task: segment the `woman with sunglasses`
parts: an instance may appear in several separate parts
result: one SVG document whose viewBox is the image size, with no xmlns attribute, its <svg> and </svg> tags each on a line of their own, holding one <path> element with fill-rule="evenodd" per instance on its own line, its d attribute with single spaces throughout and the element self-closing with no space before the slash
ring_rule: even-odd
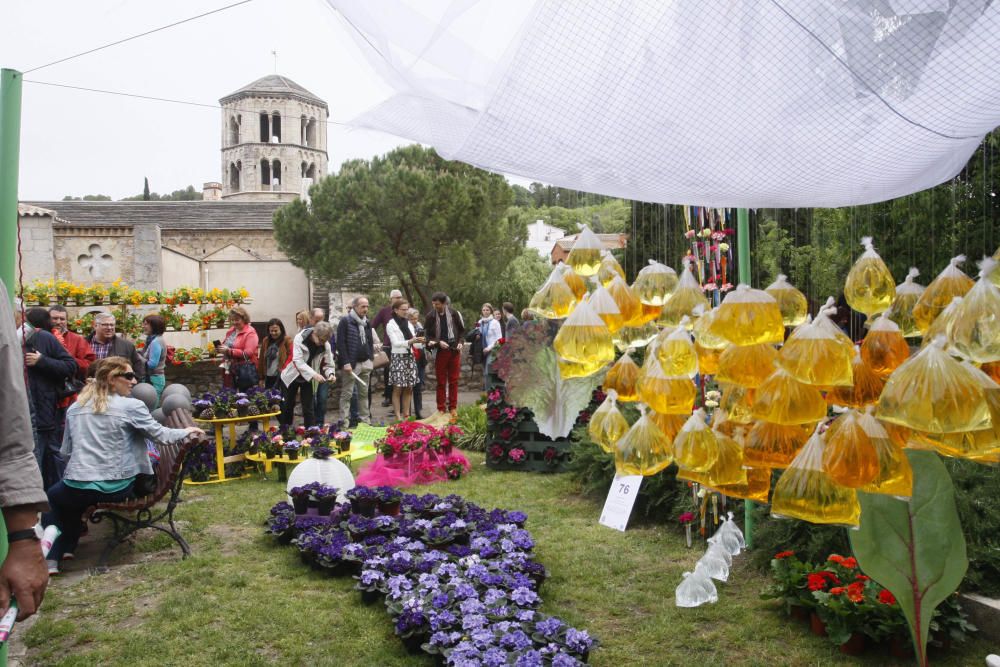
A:
<svg viewBox="0 0 1000 667">
<path fill-rule="evenodd" d="M 74 551 L 80 538 L 82 512 L 96 503 L 121 501 L 131 496 L 135 478 L 140 473 L 153 474 L 144 437 L 164 443 L 176 442 L 192 434 L 204 434 L 197 426 L 180 429 L 167 428 L 156 422 L 143 402 L 129 396 L 137 381 L 135 373 L 127 360 L 120 357 L 109 357 L 100 362 L 93 379 L 80 393 L 77 400 L 67 411 L 61 454 L 68 461 L 63 479 L 47 490 L 51 510 L 42 517 L 43 526 L 55 525 L 61 530 L 48 555 L 49 574 L 59 574 L 58 565 L 63 555 Z"/>
</svg>

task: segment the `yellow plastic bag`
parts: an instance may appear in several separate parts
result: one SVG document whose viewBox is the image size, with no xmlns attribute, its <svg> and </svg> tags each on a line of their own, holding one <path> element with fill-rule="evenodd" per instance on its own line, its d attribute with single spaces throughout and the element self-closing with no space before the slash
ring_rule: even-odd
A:
<svg viewBox="0 0 1000 667">
<path fill-rule="evenodd" d="M 947 433 L 979 430 L 992 427 L 991 408 L 983 388 L 989 383 L 996 385 L 988 376 L 969 364 L 956 361 L 944 350 L 945 340 L 940 336 L 904 363 L 890 376 L 880 397 L 876 414 L 880 419 L 916 430 L 932 433 Z"/>
<path fill-rule="evenodd" d="M 755 398 L 755 389 L 732 383 L 719 383 L 722 393 L 719 410 L 726 414 L 728 420 L 739 424 L 750 424 L 753 420 L 752 406 Z"/>
<path fill-rule="evenodd" d="M 691 415 L 673 441 L 673 450 L 674 458 L 680 468 L 695 472 L 703 473 L 709 470 L 719 455 L 718 443 L 715 434 L 708 426 L 704 409 L 699 408 Z"/>
<path fill-rule="evenodd" d="M 627 326 L 636 326 L 636 320 L 641 318 L 641 305 L 637 297 L 631 287 L 619 276 L 615 276 L 606 287 L 607 291 L 611 294 L 619 308 L 623 320 Z"/>
<path fill-rule="evenodd" d="M 655 353 L 665 375 L 672 377 L 688 376 L 693 377 L 698 374 L 697 352 L 685 327 L 688 321 L 683 317 L 678 326 L 673 329 L 665 329 L 658 335 Z"/>
<path fill-rule="evenodd" d="M 573 309 L 578 299 L 563 278 L 563 272 L 566 268 L 563 264 L 559 264 L 554 267 L 547 280 L 531 298 L 527 309 L 539 317 L 547 319 L 559 319 L 566 318 Z"/>
<path fill-rule="evenodd" d="M 650 323 L 638 327 L 632 326 L 624 326 L 612 335 L 613 341 L 617 349 L 622 352 L 629 348 L 638 348 L 647 346 L 658 334 L 658 330 L 654 324 Z"/>
<path fill-rule="evenodd" d="M 716 378 L 720 383 L 738 384 L 746 387 L 755 388 L 761 385 L 774 371 L 779 356 L 772 344 L 761 343 L 756 345 L 740 346 L 733 345 L 725 349 L 719 357 L 719 368 Z"/>
<path fill-rule="evenodd" d="M 580 276 L 587 277 L 597 274 L 601 264 L 603 245 L 599 238 L 592 232 L 588 226 L 584 224 L 565 262 Z"/>
<path fill-rule="evenodd" d="M 783 369 L 777 369 L 756 389 L 754 402 L 752 406 L 752 415 L 756 419 L 784 425 L 813 424 L 826 417 L 827 405 L 821 392 L 813 386 L 799 382 Z"/>
<path fill-rule="evenodd" d="M 856 347 L 856 352 L 852 362 L 853 385 L 849 387 L 842 386 L 834 387 L 826 392 L 825 398 L 828 404 L 848 407 L 858 408 L 877 403 L 886 381 L 862 360 L 860 349 Z"/>
<path fill-rule="evenodd" d="M 703 348 L 700 344 L 696 343 L 695 348 L 698 364 L 699 372 L 704 375 L 716 375 L 719 371 L 719 362 L 721 357 L 722 351 L 718 349 Z"/>
<path fill-rule="evenodd" d="M 917 268 L 911 266 L 904 282 L 896 286 L 896 297 L 886 314 L 900 329 L 904 337 L 909 338 L 922 336 L 913 315 L 914 308 L 925 288 L 913 281 L 920 274 Z"/>
<path fill-rule="evenodd" d="M 963 263 L 966 258 L 963 254 L 951 259 L 949 263 L 927 287 L 918 300 L 913 311 L 914 319 L 918 328 L 926 334 L 931 324 L 956 296 L 964 296 L 972 287 L 974 283 L 965 273 L 958 268 L 958 264 Z"/>
<path fill-rule="evenodd" d="M 652 411 L 645 413 L 660 429 L 672 446 L 673 441 L 677 434 L 683 426 L 689 415 L 681 414 L 665 414 Z"/>
<path fill-rule="evenodd" d="M 593 441 L 598 444 L 608 453 L 614 453 L 616 444 L 629 429 L 629 425 L 618 409 L 616 400 L 617 396 L 615 390 L 608 390 L 605 399 L 592 415 L 588 427 L 588 433 Z"/>
<path fill-rule="evenodd" d="M 852 488 L 864 487 L 874 482 L 879 472 L 879 461 L 870 437 L 858 420 L 860 414 L 851 408 L 831 423 L 825 435 L 825 445 L 822 462 L 824 471 L 838 484 Z"/>
<path fill-rule="evenodd" d="M 563 280 L 571 290 L 578 301 L 582 300 L 588 291 L 587 285 L 584 279 L 579 275 L 575 273 L 571 267 L 564 263 L 560 263 L 557 267 L 561 267 L 560 274 Z"/>
<path fill-rule="evenodd" d="M 610 333 L 615 334 L 624 324 L 624 319 L 616 302 L 612 296 L 605 287 L 599 285 L 589 297 L 588 301 L 598 315 L 604 322 Z"/>
<path fill-rule="evenodd" d="M 641 302 L 645 305 L 661 308 L 667 303 L 679 283 L 678 276 L 673 269 L 650 258 L 648 265 L 639 271 L 632 286 Z"/>
<path fill-rule="evenodd" d="M 903 449 L 892 441 L 887 430 L 883 426 L 873 415 L 873 410 L 870 406 L 866 411 L 860 414 L 857 421 L 870 439 L 878 461 L 878 472 L 872 482 L 859 490 L 871 493 L 876 493 L 904 498 L 908 498 L 912 496 L 913 475 L 911 466 Z"/>
<path fill-rule="evenodd" d="M 781 311 L 776 300 L 767 292 L 751 288 L 747 285 L 741 283 L 736 290 L 730 292 L 719 307 L 708 331 L 713 334 L 734 344 L 743 346 L 764 343 L 781 343 L 784 339 L 784 325 Z"/>
<path fill-rule="evenodd" d="M 942 455 L 967 458 L 979 458 L 1000 451 L 1000 385 L 980 369 L 975 368 L 967 362 L 962 362 L 962 366 L 967 369 L 981 387 L 990 417 L 990 427 L 959 433 L 930 434 L 930 439 L 935 450 Z"/>
<path fill-rule="evenodd" d="M 640 368 L 632 359 L 628 350 L 618 359 L 608 372 L 603 385 L 605 391 L 615 391 L 619 400 L 625 402 L 633 402 L 638 400 L 638 381 L 640 373 Z"/>
<path fill-rule="evenodd" d="M 640 404 L 641 416 L 618 442 L 615 451 L 616 472 L 621 475 L 653 475 L 669 466 L 673 459 L 670 444 L 666 437 L 647 415 L 644 406 Z"/>
<path fill-rule="evenodd" d="M 824 387 L 853 386 L 852 361 L 854 354 L 854 345 L 846 335 L 842 333 L 830 319 L 829 315 L 837 311 L 830 298 L 815 319 L 795 329 L 782 347 L 777 363 L 799 381 L 804 383 Z"/>
<path fill-rule="evenodd" d="M 605 365 L 614 361 L 615 355 L 614 345 L 607 327 L 588 302 L 582 302 L 573 311 L 560 328 L 553 341 L 553 347 L 560 358 L 577 365 L 586 376 L 600 371 Z"/>
<path fill-rule="evenodd" d="M 721 351 L 730 345 L 729 341 L 712 333 L 711 328 L 720 310 L 716 308 L 706 310 L 700 306 L 695 312 L 697 319 L 692 328 L 692 332 L 696 343 L 704 348 L 708 349 Z"/>
<path fill-rule="evenodd" d="M 767 504 L 770 491 L 772 474 L 770 469 L 757 467 L 745 467 L 747 478 L 746 484 L 720 485 L 713 488 L 728 497 L 754 501 Z"/>
<path fill-rule="evenodd" d="M 982 364 L 980 369 L 995 381 L 1000 382 L 1000 362 L 992 362 L 988 363 Z"/>
<path fill-rule="evenodd" d="M 785 274 L 779 274 L 776 280 L 764 290 L 775 299 L 781 312 L 784 326 L 789 327 L 797 326 L 805 322 L 808 314 L 808 303 L 804 294 L 788 282 Z"/>
<path fill-rule="evenodd" d="M 685 315 L 691 318 L 690 326 L 694 326 L 696 315 L 696 309 L 701 305 L 703 313 L 711 308 L 702 288 L 694 274 L 690 261 L 685 257 L 680 278 L 677 286 L 670 298 L 662 309 L 656 324 L 663 326 L 676 327 Z"/>
<path fill-rule="evenodd" d="M 604 251 L 601 261 L 600 267 L 597 274 L 598 279 L 602 285 L 607 286 L 616 275 L 620 276 L 624 280 L 625 274 L 619 263 L 610 252 Z"/>
<path fill-rule="evenodd" d="M 952 335 L 952 330 L 956 317 L 960 311 L 961 304 L 965 298 L 959 296 L 955 296 L 952 301 L 933 321 L 926 331 L 921 344 L 921 349 L 927 346 L 932 341 L 939 337 L 942 337 L 947 341 L 946 348 L 950 343 Z"/>
<path fill-rule="evenodd" d="M 895 322 L 883 315 L 876 320 L 867 333 L 860 348 L 861 359 L 880 376 L 887 376 L 903 363 L 909 356 L 909 346 Z"/>
<path fill-rule="evenodd" d="M 859 312 L 870 315 L 888 310 L 895 296 L 895 282 L 889 269 L 874 249 L 871 237 L 862 237 L 862 243 L 865 251 L 852 267 L 845 282 L 844 295 L 849 306 Z"/>
<path fill-rule="evenodd" d="M 744 464 L 748 466 L 782 469 L 788 467 L 809 438 L 814 429 L 809 425 L 798 425 L 786 426 L 758 420 L 749 433 L 744 451 Z"/>
<path fill-rule="evenodd" d="M 714 430 L 718 454 L 714 462 L 706 472 L 706 486 L 716 488 L 721 485 L 738 485 L 747 483 L 747 475 L 743 465 L 743 448 L 742 443 L 743 433 L 741 428 L 735 436 L 731 437 Z"/>
<path fill-rule="evenodd" d="M 1000 290 L 991 281 L 991 276 L 996 273 L 996 261 L 991 258 L 985 258 L 981 263 L 981 269 L 978 280 L 971 290 L 966 293 L 958 307 L 951 325 L 951 335 L 949 339 L 953 350 L 966 359 L 978 363 L 988 363 L 1000 361 Z"/>
<path fill-rule="evenodd" d="M 823 469 L 824 442 L 817 429 L 783 474 L 775 487 L 771 501 L 771 514 L 779 518 L 794 518 L 813 523 L 840 525 L 851 527 L 858 526 L 860 519 L 860 508 L 856 490 L 837 484 Z"/>
<path fill-rule="evenodd" d="M 654 358 L 641 369 L 637 385 L 639 400 L 645 403 L 653 410 L 662 414 L 690 414 L 697 394 L 696 388 L 692 380 L 687 377 L 667 376 L 658 361 Z"/>
</svg>

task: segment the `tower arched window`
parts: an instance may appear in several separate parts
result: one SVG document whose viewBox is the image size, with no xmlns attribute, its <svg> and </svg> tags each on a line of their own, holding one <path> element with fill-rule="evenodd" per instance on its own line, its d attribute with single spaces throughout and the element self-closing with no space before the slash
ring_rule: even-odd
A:
<svg viewBox="0 0 1000 667">
<path fill-rule="evenodd" d="M 303 145 L 309 145 L 307 139 L 307 119 L 305 115 L 300 116 L 300 140 Z M 305 166 L 303 163 L 303 173 Z"/>
<path fill-rule="evenodd" d="M 317 140 L 316 136 L 317 130 L 317 122 L 315 118 L 309 118 L 306 124 L 305 140 L 304 142 L 306 146 L 313 147 L 317 147 Z"/>
<path fill-rule="evenodd" d="M 274 111 L 271 116 L 271 140 L 272 142 L 275 138 L 279 144 L 281 141 L 281 117 L 279 111 Z"/>
<path fill-rule="evenodd" d="M 280 160 L 275 159 L 272 163 L 271 170 L 271 181 L 274 186 L 280 186 L 281 182 L 281 164 Z"/>
<path fill-rule="evenodd" d="M 229 145 L 237 145 L 240 141 L 240 134 L 241 116 L 231 116 L 229 124 Z"/>
<path fill-rule="evenodd" d="M 270 143 L 270 115 L 265 110 L 259 113 L 260 121 L 260 142 L 265 143 Z"/>
<path fill-rule="evenodd" d="M 315 163 L 311 163 L 305 171 L 305 177 L 311 179 L 315 184 L 316 180 L 316 167 Z"/>
<path fill-rule="evenodd" d="M 239 192 L 241 188 L 241 162 L 234 163 L 230 163 L 229 170 L 229 189 L 233 192 Z"/>
<path fill-rule="evenodd" d="M 261 189 L 265 188 L 269 189 L 271 184 L 271 170 L 269 161 L 265 158 L 261 160 L 260 167 L 260 179 Z"/>
</svg>

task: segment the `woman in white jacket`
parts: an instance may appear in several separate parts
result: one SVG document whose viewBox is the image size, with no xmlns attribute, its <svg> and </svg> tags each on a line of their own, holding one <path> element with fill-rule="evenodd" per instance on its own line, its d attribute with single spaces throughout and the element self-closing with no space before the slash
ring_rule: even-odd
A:
<svg viewBox="0 0 1000 667">
<path fill-rule="evenodd" d="M 481 337 L 483 356 L 483 365 L 484 391 L 489 391 L 489 374 L 491 359 L 491 353 L 495 345 L 502 337 L 501 322 L 494 317 L 494 309 L 490 303 L 486 303 L 482 305 L 481 313 L 482 317 L 477 324 Z"/>
<path fill-rule="evenodd" d="M 336 366 L 329 341 L 333 332 L 332 325 L 324 320 L 311 327 L 307 327 L 294 336 L 292 354 L 281 371 L 280 376 L 284 396 L 279 422 L 282 426 L 292 424 L 297 393 L 301 390 L 303 418 L 306 427 L 316 425 L 315 421 L 313 396 L 315 387 L 333 378 L 336 373 Z"/>
<path fill-rule="evenodd" d="M 394 305 L 392 318 L 386 326 L 386 333 L 391 345 L 391 353 L 389 371 L 389 381 L 393 388 L 393 408 L 397 420 L 408 420 L 413 388 L 417 381 L 417 367 L 413 352 L 413 346 L 425 343 L 425 338 L 417 335 L 408 319 L 409 303 L 403 299 Z"/>
</svg>

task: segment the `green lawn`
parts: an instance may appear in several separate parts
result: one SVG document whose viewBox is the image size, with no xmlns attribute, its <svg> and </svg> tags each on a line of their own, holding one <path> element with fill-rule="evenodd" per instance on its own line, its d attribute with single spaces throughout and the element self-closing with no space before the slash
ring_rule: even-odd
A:
<svg viewBox="0 0 1000 667">
<path fill-rule="evenodd" d="M 195 555 L 182 562 L 166 536 L 142 535 L 133 551 L 123 547 L 119 563 L 111 573 L 74 582 L 56 581 L 49 589 L 40 619 L 23 637 L 29 646 L 28 665 L 324 665 L 351 666 L 431 665 L 433 660 L 406 655 L 381 605 L 364 607 L 350 580 L 331 578 L 303 567 L 294 548 L 277 546 L 262 530 L 268 508 L 283 497 L 279 482 L 253 480 L 186 488 L 178 514 Z M 624 534 L 597 525 L 600 501 L 579 497 L 568 476 L 491 472 L 482 465 L 482 455 L 471 454 L 475 469 L 464 480 L 420 488 L 431 492 L 458 493 L 486 507 L 518 508 L 527 511 L 539 558 L 552 572 L 543 589 L 544 609 L 599 637 L 603 646 L 590 658 L 594 665 L 773 665 L 894 664 L 881 649 L 861 659 L 842 657 L 827 640 L 810 635 L 805 625 L 785 619 L 773 603 L 757 599 L 767 580 L 746 568 L 744 557 L 737 557 L 730 583 L 719 585 L 719 603 L 696 609 L 680 609 L 674 606 L 674 591 L 683 571 L 690 569 L 704 550 L 685 548 L 682 533 L 660 525 L 634 527 Z M 933 660 L 936 665 L 980 664 L 990 645 L 979 639 Z"/>
</svg>

